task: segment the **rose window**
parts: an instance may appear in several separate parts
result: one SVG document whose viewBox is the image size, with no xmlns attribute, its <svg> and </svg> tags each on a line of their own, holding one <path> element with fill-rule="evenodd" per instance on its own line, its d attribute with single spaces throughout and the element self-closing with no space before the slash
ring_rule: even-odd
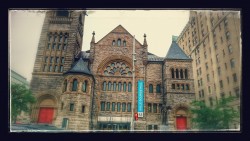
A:
<svg viewBox="0 0 250 141">
<path fill-rule="evenodd" d="M 104 71 L 104 75 L 112 75 L 110 76 L 115 75 L 128 76 L 132 76 L 132 72 L 128 65 L 123 62 L 117 61 L 118 62 L 113 62 L 108 65 L 107 66 Z"/>
</svg>

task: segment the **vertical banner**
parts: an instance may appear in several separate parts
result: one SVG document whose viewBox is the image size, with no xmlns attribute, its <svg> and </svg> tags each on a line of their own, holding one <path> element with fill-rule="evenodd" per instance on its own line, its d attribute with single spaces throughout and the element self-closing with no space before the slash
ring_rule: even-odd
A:
<svg viewBox="0 0 250 141">
<path fill-rule="evenodd" d="M 144 81 L 142 80 L 138 80 L 138 89 L 137 94 L 138 92 L 137 101 L 137 107 L 138 109 L 137 108 L 138 113 L 138 117 L 143 117 L 144 107 Z"/>
</svg>

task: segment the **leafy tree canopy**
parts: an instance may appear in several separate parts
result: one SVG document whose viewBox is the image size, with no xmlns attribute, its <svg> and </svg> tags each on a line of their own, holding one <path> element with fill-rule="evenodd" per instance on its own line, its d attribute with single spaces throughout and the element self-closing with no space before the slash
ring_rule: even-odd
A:
<svg viewBox="0 0 250 141">
<path fill-rule="evenodd" d="M 25 85 L 19 84 L 11 84 L 11 117 L 13 122 L 15 123 L 18 115 L 21 114 L 21 111 L 28 112 L 30 111 L 30 104 L 32 104 L 36 102 L 36 100 L 34 96 L 32 95 L 31 91 L 24 86 Z"/>
<path fill-rule="evenodd" d="M 193 116 L 192 120 L 193 128 L 195 128 L 203 130 L 208 130 L 225 129 L 229 129 L 229 124 L 239 120 L 240 115 L 238 110 L 233 109 L 231 103 L 238 99 L 239 98 L 233 97 L 229 97 L 227 98 L 222 98 L 216 102 L 216 105 L 211 107 L 207 106 L 204 102 L 200 101 L 193 101 L 191 104 L 191 112 Z"/>
</svg>

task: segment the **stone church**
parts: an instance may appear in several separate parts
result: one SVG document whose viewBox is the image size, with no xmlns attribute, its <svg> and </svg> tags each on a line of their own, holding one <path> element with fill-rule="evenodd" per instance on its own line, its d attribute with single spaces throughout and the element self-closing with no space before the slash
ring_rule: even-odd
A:
<svg viewBox="0 0 250 141">
<path fill-rule="evenodd" d="M 86 11 L 47 11 L 45 17 L 37 51 L 36 58 L 32 75 L 31 90 L 37 99 L 37 103 L 33 107 L 31 115 L 32 122 L 42 124 L 51 124 L 61 128 L 80 131 L 85 130 L 118 130 L 122 131 L 131 130 L 131 125 L 135 130 L 187 130 L 191 128 L 191 119 L 189 103 L 195 99 L 192 66 L 192 59 L 187 56 L 178 45 L 174 39 L 165 57 L 159 57 L 149 52 L 145 34 L 143 44 L 133 37 L 122 25 L 118 25 L 101 39 L 96 40 L 94 31 L 90 43 L 90 50 L 81 51 L 88 47 L 82 47 L 84 28 L 84 23 Z M 133 113 L 138 114 L 138 100 L 142 105 L 138 120 L 135 120 Z M 142 86 L 142 92 L 140 91 L 142 97 L 138 98 L 138 85 Z M 133 67 L 133 54 L 135 55 L 134 68 Z M 135 46 L 135 53 L 133 53 L 133 43 Z M 133 84 L 133 75 L 136 77 Z M 134 92 L 134 101 L 133 98 L 133 90 Z"/>
</svg>

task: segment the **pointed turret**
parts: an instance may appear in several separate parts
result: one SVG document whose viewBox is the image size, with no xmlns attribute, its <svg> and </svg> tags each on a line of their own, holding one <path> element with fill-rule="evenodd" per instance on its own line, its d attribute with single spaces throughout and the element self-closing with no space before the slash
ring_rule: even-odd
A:
<svg viewBox="0 0 250 141">
<path fill-rule="evenodd" d="M 144 41 L 143 45 L 146 46 L 147 46 L 146 34 L 144 34 Z"/>
<path fill-rule="evenodd" d="M 95 31 L 93 31 L 92 36 L 93 34 L 92 38 L 91 43 L 95 43 Z"/>
</svg>

